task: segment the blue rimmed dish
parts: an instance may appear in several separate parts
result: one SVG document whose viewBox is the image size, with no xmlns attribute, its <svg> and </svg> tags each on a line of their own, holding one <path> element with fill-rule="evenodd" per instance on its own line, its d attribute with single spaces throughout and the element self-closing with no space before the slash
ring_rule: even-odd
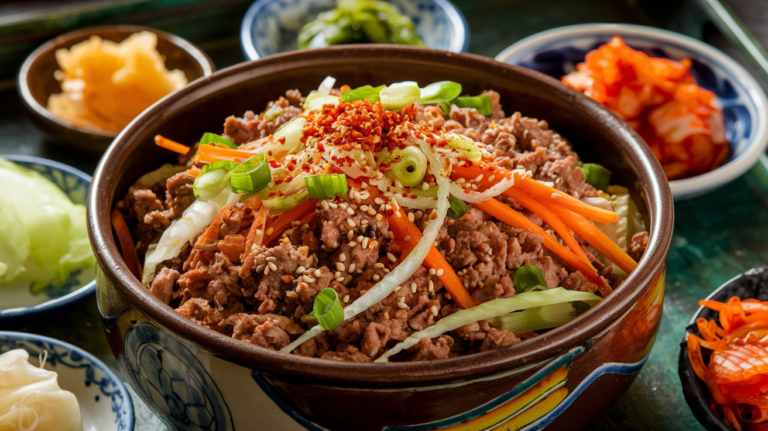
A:
<svg viewBox="0 0 768 431">
<path fill-rule="evenodd" d="M 687 341 L 688 333 L 701 337 L 696 323 L 697 319 L 702 318 L 709 320 L 718 318 L 719 312 L 705 307 L 700 307 L 689 322 L 681 346 L 678 362 L 678 372 L 681 382 L 685 399 L 697 420 L 709 431 L 729 431 L 733 429 L 716 413 L 710 407 L 711 395 L 705 383 L 697 377 L 690 362 Z M 720 302 L 726 302 L 732 297 L 736 296 L 743 300 L 753 298 L 763 301 L 768 301 L 768 267 L 761 267 L 752 269 L 729 280 L 716 290 L 706 299 Z"/>
<path fill-rule="evenodd" d="M 575 69 L 576 65 L 583 61 L 588 52 L 606 43 L 615 35 L 621 36 L 628 46 L 656 57 L 663 57 L 678 60 L 689 58 L 692 62 L 691 72 L 700 86 L 715 93 L 722 106 L 726 125 L 726 136 L 731 146 L 732 155 L 724 165 L 710 172 L 690 178 L 670 181 L 670 188 L 675 199 L 693 197 L 722 186 L 746 172 L 756 163 L 768 144 L 768 125 L 764 120 L 768 115 L 768 100 L 763 90 L 751 74 L 727 55 L 705 43 L 681 34 L 649 27 L 623 24 L 588 24 L 562 27 L 535 34 L 512 45 L 496 56 L 496 60 L 533 69 L 558 79 Z"/>
<path fill-rule="evenodd" d="M 52 338 L 26 333 L 0 331 L 0 354 L 17 349 L 24 349 L 30 354 L 29 360 L 32 365 L 39 366 L 41 356 L 45 361 L 44 368 L 57 373 L 60 387 L 74 394 L 78 401 L 84 430 L 113 431 L 133 431 L 135 419 L 131 397 L 123 383 L 107 366 L 92 355 L 77 347 Z"/>
<path fill-rule="evenodd" d="M 257 0 L 248 10 L 241 24 L 241 45 L 246 58 L 253 60 L 270 55 L 297 49 L 297 39 L 299 30 L 306 24 L 315 19 L 317 15 L 334 7 L 337 0 Z M 448 0 L 390 0 L 401 12 L 413 20 L 418 34 L 428 48 L 437 49 L 454 52 L 466 52 L 469 46 L 469 27 L 463 14 Z"/>
<path fill-rule="evenodd" d="M 0 323 L 5 321 L 26 319 L 37 316 L 65 311 L 81 305 L 94 297 L 95 287 L 95 272 L 93 268 L 74 270 L 63 284 L 57 285 L 52 284 L 46 287 L 42 293 L 33 296 L 27 284 L 14 284 L 2 287 L 2 296 L 0 300 Z M 71 199 L 73 203 L 85 205 L 91 180 L 90 176 L 76 169 L 64 164 L 50 160 L 31 156 L 15 155 L 0 155 L 0 157 L 11 161 L 23 167 L 36 171 L 55 184 Z"/>
</svg>

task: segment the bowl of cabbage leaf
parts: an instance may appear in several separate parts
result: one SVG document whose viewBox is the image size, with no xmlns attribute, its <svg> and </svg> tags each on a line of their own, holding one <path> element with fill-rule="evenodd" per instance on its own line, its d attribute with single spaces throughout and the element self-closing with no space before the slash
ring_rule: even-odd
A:
<svg viewBox="0 0 768 431">
<path fill-rule="evenodd" d="M 91 176 L 66 165 L 41 158 L 25 156 L 0 156 L 0 180 L 4 185 L 0 193 L 0 293 L 0 322 L 12 319 L 26 318 L 77 306 L 92 297 L 95 285 L 94 258 L 88 239 L 85 222 L 85 205 Z"/>
</svg>

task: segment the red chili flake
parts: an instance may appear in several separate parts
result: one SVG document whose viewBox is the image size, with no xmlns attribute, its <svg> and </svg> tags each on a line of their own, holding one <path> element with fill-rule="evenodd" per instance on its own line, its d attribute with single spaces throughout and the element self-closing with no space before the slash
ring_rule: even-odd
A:
<svg viewBox="0 0 768 431">
<path fill-rule="evenodd" d="M 284 144 L 286 141 L 286 137 L 280 137 L 278 140 L 278 141 L 280 144 Z"/>
<path fill-rule="evenodd" d="M 412 199 L 416 199 L 417 197 L 417 195 L 413 194 L 411 194 L 410 197 Z"/>
<path fill-rule="evenodd" d="M 402 193 L 402 195 L 404 198 L 408 198 L 409 194 L 407 193 Z"/>
<path fill-rule="evenodd" d="M 277 195 L 275 194 L 277 193 L 273 192 L 269 194 L 268 197 L 271 198 Z"/>
<path fill-rule="evenodd" d="M 268 155 L 271 157 L 273 154 L 271 150 L 268 150 Z"/>
<path fill-rule="evenodd" d="M 319 143 L 318 146 L 318 151 L 322 152 L 321 153 L 325 151 L 324 145 L 321 143 Z"/>
</svg>

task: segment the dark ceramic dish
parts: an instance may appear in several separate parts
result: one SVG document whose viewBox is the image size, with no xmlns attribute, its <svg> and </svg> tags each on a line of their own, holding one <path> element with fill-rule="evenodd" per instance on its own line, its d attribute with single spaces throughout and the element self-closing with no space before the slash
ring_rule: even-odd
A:
<svg viewBox="0 0 768 431">
<path fill-rule="evenodd" d="M 182 89 L 148 109 L 115 139 L 98 166 L 89 198 L 88 218 L 91 241 L 102 271 L 97 278 L 97 298 L 112 349 L 131 384 L 160 416 L 184 429 L 197 419 L 177 406 L 204 398 L 215 410 L 216 429 L 361 430 L 484 429 L 499 423 L 516 429 L 524 427 L 577 430 L 598 420 L 630 385 L 649 355 L 659 321 L 664 290 L 664 262 L 672 236 L 673 208 L 669 187 L 658 163 L 637 134 L 602 106 L 538 72 L 503 64 L 485 57 L 414 48 L 372 45 L 337 47 L 280 54 L 228 68 Z M 152 144 L 155 134 L 170 136 L 180 142 L 194 142 L 202 132 L 221 130 L 225 117 L 262 109 L 289 89 L 297 88 L 306 94 L 329 74 L 351 86 L 413 80 L 424 83 L 445 80 L 459 81 L 468 95 L 492 88 L 500 93 L 504 109 L 548 121 L 552 128 L 571 140 L 583 159 L 603 164 L 615 173 L 615 182 L 629 187 L 650 229 L 650 241 L 645 256 L 621 288 L 588 313 L 566 325 L 523 343 L 489 352 L 429 362 L 381 364 L 344 363 L 284 355 L 223 336 L 183 318 L 151 294 L 126 268 L 113 238 L 109 217 L 112 206 L 142 174 L 174 160 L 174 155 Z M 163 384 L 160 375 L 179 376 L 185 387 Z M 253 417 L 261 418 L 260 426 L 253 423 Z"/>
<path fill-rule="evenodd" d="M 694 415 L 701 424 L 710 431 L 729 431 L 734 429 L 724 422 L 722 418 L 710 409 L 710 402 L 711 396 L 704 382 L 697 377 L 690 363 L 687 345 L 687 334 L 693 334 L 701 336 L 696 325 L 697 318 L 713 319 L 718 318 L 719 313 L 706 307 L 700 307 L 689 323 L 686 334 L 681 343 L 678 370 L 685 398 Z M 755 298 L 762 301 L 768 301 L 768 266 L 750 270 L 731 279 L 716 290 L 707 299 L 725 303 L 729 298 L 736 296 L 742 299 Z"/>
<path fill-rule="evenodd" d="M 189 82 L 213 73 L 215 67 L 211 60 L 200 48 L 177 36 L 147 27 L 126 25 L 89 27 L 63 34 L 45 43 L 30 54 L 21 67 L 17 82 L 18 90 L 34 121 L 52 141 L 79 149 L 102 153 L 118 134 L 114 132 L 97 131 L 77 126 L 55 116 L 46 109 L 49 96 L 61 92 L 60 84 L 54 77 L 54 72 L 60 68 L 54 55 L 57 49 L 68 48 L 95 35 L 107 40 L 120 42 L 137 32 L 150 31 L 158 36 L 157 49 L 165 58 L 168 70 L 179 69 L 184 72 Z"/>
</svg>

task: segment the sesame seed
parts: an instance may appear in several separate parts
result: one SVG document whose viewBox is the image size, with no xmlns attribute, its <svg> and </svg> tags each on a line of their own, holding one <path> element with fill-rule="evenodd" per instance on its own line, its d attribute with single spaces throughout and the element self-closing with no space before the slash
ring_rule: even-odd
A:
<svg viewBox="0 0 768 431">
<path fill-rule="evenodd" d="M 438 315 L 438 309 L 436 305 L 433 305 L 431 308 L 431 309 L 433 316 L 437 317 Z"/>
<path fill-rule="evenodd" d="M 336 265 L 337 270 L 340 271 L 345 271 L 345 269 L 346 269 L 344 264 L 340 262 L 337 262 Z"/>
<path fill-rule="evenodd" d="M 343 299 L 344 304 L 345 303 L 348 303 L 350 299 L 350 296 L 349 295 L 345 295 Z"/>
<path fill-rule="evenodd" d="M 389 320 L 389 316 L 388 312 L 385 311 L 383 314 L 383 316 L 385 320 Z"/>
<path fill-rule="evenodd" d="M 295 273 L 298 274 L 302 274 L 307 269 L 303 266 L 300 266 L 296 269 Z"/>
<path fill-rule="evenodd" d="M 408 218 L 410 222 L 414 222 L 414 214 L 411 212 L 408 213 Z"/>
<path fill-rule="evenodd" d="M 387 258 L 393 263 L 397 261 L 396 257 L 391 253 L 388 252 L 387 254 Z"/>
<path fill-rule="evenodd" d="M 476 182 L 477 182 L 481 181 L 484 175 L 482 174 L 478 175 L 474 180 Z"/>
<path fill-rule="evenodd" d="M 350 272 L 350 273 L 354 272 L 356 264 L 355 263 L 351 263 L 348 268 L 348 272 Z"/>
<path fill-rule="evenodd" d="M 296 292 L 292 291 L 287 291 L 286 294 L 286 296 L 292 298 L 296 298 L 298 296 Z"/>
<path fill-rule="evenodd" d="M 378 245 L 378 241 L 374 240 L 373 240 L 369 242 L 369 244 L 368 249 L 372 250 L 373 249 Z"/>
<path fill-rule="evenodd" d="M 347 213 L 351 215 L 354 215 L 355 213 L 355 211 L 350 208 L 347 208 Z"/>
<path fill-rule="evenodd" d="M 366 182 L 362 182 L 361 184 L 361 188 L 364 189 L 368 187 L 368 184 Z M 366 162 L 366 160 L 363 160 L 363 162 Z"/>
<path fill-rule="evenodd" d="M 421 211 L 417 211 L 415 214 L 415 219 L 417 219 L 417 220 L 422 218 L 423 216 L 423 212 Z"/>
<path fill-rule="evenodd" d="M 444 274 L 444 270 L 442 268 L 440 269 L 436 272 L 436 274 L 438 277 L 443 275 Z"/>
<path fill-rule="evenodd" d="M 327 211 L 329 210 L 329 206 L 327 201 L 324 200 L 320 202 L 322 208 L 326 211 Z"/>
<path fill-rule="evenodd" d="M 331 208 L 336 209 L 338 208 L 338 205 L 333 202 L 329 202 L 328 204 Z"/>
<path fill-rule="evenodd" d="M 430 187 L 428 183 L 427 182 L 423 182 L 422 185 L 422 190 L 428 190 Z"/>
<path fill-rule="evenodd" d="M 271 262 L 272 262 L 276 261 L 276 257 L 274 256 L 270 256 L 266 258 L 266 261 Z"/>
<path fill-rule="evenodd" d="M 350 218 L 347 218 L 347 224 L 351 227 L 356 227 L 356 223 Z"/>
<path fill-rule="evenodd" d="M 465 182 L 465 179 L 464 178 L 460 178 L 456 180 L 457 185 L 458 184 L 461 184 Z"/>
<path fill-rule="evenodd" d="M 268 266 L 264 268 L 264 274 L 265 276 L 269 274 L 269 272 L 270 268 Z"/>
<path fill-rule="evenodd" d="M 434 210 L 430 213 L 429 220 L 436 220 L 437 218 L 437 212 Z"/>
<path fill-rule="evenodd" d="M 337 277 L 335 280 L 340 283 L 343 283 L 344 279 L 344 276 L 339 276 L 341 277 Z"/>
<path fill-rule="evenodd" d="M 369 207 L 366 211 L 369 216 L 373 216 L 376 215 L 376 210 L 371 207 Z"/>
<path fill-rule="evenodd" d="M 274 228 L 272 227 L 271 227 L 267 229 L 266 234 L 269 235 L 270 235 L 274 232 Z"/>
<path fill-rule="evenodd" d="M 277 271 L 277 267 L 275 263 L 273 262 L 269 262 L 268 264 L 269 268 L 273 271 Z"/>
<path fill-rule="evenodd" d="M 357 242 L 355 241 L 350 241 L 348 245 L 353 248 L 357 246 Z"/>
<path fill-rule="evenodd" d="M 321 269 L 315 269 L 313 273 L 315 277 L 321 277 L 322 273 L 320 270 Z"/>
<path fill-rule="evenodd" d="M 398 307 L 402 309 L 405 309 L 409 307 L 405 304 L 406 303 L 401 302 L 399 304 L 398 302 Z"/>
<path fill-rule="evenodd" d="M 369 209 L 368 205 L 363 205 L 359 208 L 363 211 L 368 211 L 368 207 Z"/>
<path fill-rule="evenodd" d="M 362 242 L 364 237 L 361 235 L 360 234 L 357 238 L 357 242 Z"/>
<path fill-rule="evenodd" d="M 372 278 L 374 281 L 378 281 L 380 280 L 380 276 L 378 274 L 374 274 L 372 277 Z"/>
<path fill-rule="evenodd" d="M 410 242 L 412 238 L 411 237 L 410 235 L 406 235 L 404 238 L 404 241 L 409 242 Z"/>
<path fill-rule="evenodd" d="M 431 275 L 435 275 L 436 274 L 436 270 L 434 268 L 430 268 L 429 270 L 429 274 Z"/>
<path fill-rule="evenodd" d="M 445 294 L 446 299 L 451 300 L 452 300 L 452 298 L 450 294 L 448 293 Z"/>
<path fill-rule="evenodd" d="M 343 252 L 339 257 L 339 261 L 343 262 L 346 261 L 346 256 Z"/>
<path fill-rule="evenodd" d="M 416 293 L 417 289 L 417 284 L 415 283 L 411 283 L 411 289 L 412 293 Z"/>
<path fill-rule="evenodd" d="M 396 217 L 400 218 L 401 216 L 402 218 L 401 211 L 398 211 L 394 213 Z"/>
<path fill-rule="evenodd" d="M 281 276 L 281 280 L 285 283 L 290 283 L 293 279 L 294 278 L 290 275 L 288 274 Z"/>
<path fill-rule="evenodd" d="M 390 270 L 386 268 L 384 268 L 382 269 L 385 274 L 391 273 L 390 272 Z"/>
<path fill-rule="evenodd" d="M 554 199 L 560 198 L 561 196 L 560 194 L 556 193 L 552 193 L 551 196 Z"/>
<path fill-rule="evenodd" d="M 302 225 L 301 230 L 304 231 L 308 230 L 309 229 L 309 225 L 305 223 L 305 224 Z"/>
<path fill-rule="evenodd" d="M 300 222 L 297 220 L 295 220 L 291 222 L 291 226 L 295 227 L 300 225 Z"/>
<path fill-rule="evenodd" d="M 341 271 L 336 271 L 334 275 L 335 279 L 336 278 L 342 277 L 343 279 L 343 275 Z"/>
<path fill-rule="evenodd" d="M 338 205 L 343 209 L 346 210 L 348 209 L 348 205 L 346 203 L 342 203 Z"/>
<path fill-rule="evenodd" d="M 369 239 L 368 237 L 364 237 L 362 241 L 361 240 L 363 249 L 368 247 Z"/>
<path fill-rule="evenodd" d="M 488 179 L 491 183 L 495 178 L 495 175 L 491 175 Z"/>
<path fill-rule="evenodd" d="M 306 282 L 309 283 L 313 283 L 317 280 L 316 279 L 312 277 L 305 274 L 303 277 Z"/>
<path fill-rule="evenodd" d="M 433 292 L 434 290 L 434 282 L 433 284 L 432 280 L 429 280 L 428 288 L 429 292 Z"/>
<path fill-rule="evenodd" d="M 380 214 L 376 214 L 376 217 L 375 215 L 377 221 L 382 221 L 383 219 L 383 215 L 379 213 Z"/>
<path fill-rule="evenodd" d="M 394 292 L 398 292 L 402 287 L 403 286 L 397 286 L 394 290 Z"/>
<path fill-rule="evenodd" d="M 354 236 L 354 231 L 348 231 L 347 236 L 347 240 L 352 240 L 352 239 Z"/>
<path fill-rule="evenodd" d="M 374 268 L 381 269 L 379 268 L 383 268 L 386 266 L 382 263 L 378 262 L 374 264 Z"/>
<path fill-rule="evenodd" d="M 374 202 L 378 205 L 384 204 L 385 202 L 384 200 L 378 197 L 377 196 L 374 200 Z"/>
</svg>

